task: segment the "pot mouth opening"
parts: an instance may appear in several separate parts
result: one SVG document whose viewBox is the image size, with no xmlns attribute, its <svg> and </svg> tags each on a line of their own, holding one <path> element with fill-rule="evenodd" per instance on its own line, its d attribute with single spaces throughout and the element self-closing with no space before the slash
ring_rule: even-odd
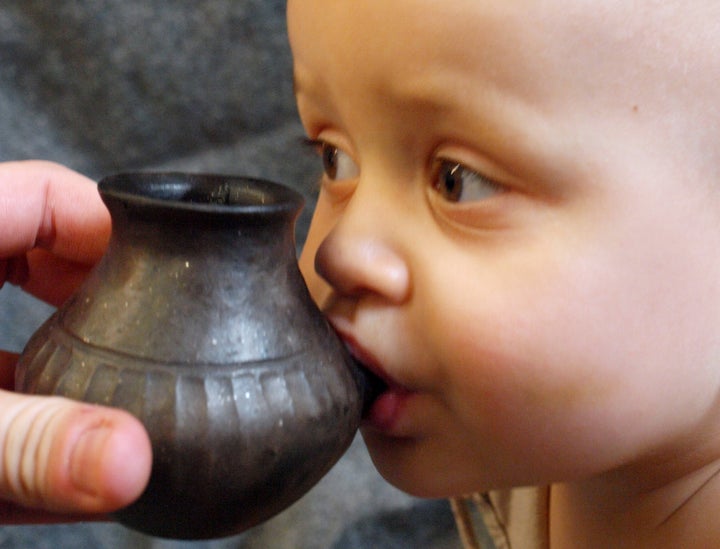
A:
<svg viewBox="0 0 720 549">
<path fill-rule="evenodd" d="M 98 184 L 98 189 L 103 198 L 114 198 L 130 205 L 164 207 L 176 210 L 184 210 L 238 213 L 269 213 L 275 211 L 295 211 L 303 204 L 303 196 L 291 188 L 270 181 L 243 176 L 199 173 L 173 172 L 136 172 L 132 173 L 120 173 L 103 178 Z"/>
</svg>

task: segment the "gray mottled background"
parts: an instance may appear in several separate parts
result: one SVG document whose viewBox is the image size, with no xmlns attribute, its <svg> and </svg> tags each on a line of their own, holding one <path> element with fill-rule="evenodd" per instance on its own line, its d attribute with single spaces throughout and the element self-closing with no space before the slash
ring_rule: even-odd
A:
<svg viewBox="0 0 720 549">
<path fill-rule="evenodd" d="M 36 158 L 55 160 L 97 179 L 113 172 L 140 169 L 172 169 L 242 174 L 268 178 L 296 187 L 308 196 L 308 206 L 299 223 L 298 238 L 302 242 L 312 206 L 312 189 L 316 176 L 316 160 L 298 145 L 302 132 L 295 113 L 291 85 L 291 62 L 285 34 L 284 0 L 1 0 L 0 5 L 0 160 Z M 239 536 L 211 542 L 185 543 L 147 538 L 114 524 L 0 527 L 0 548 L 206 548 L 429 548 L 456 548 L 459 544 L 447 502 L 415 500 L 390 487 L 375 472 L 359 437 L 334 469 L 307 496 L 271 521 Z M 9 286 L 0 291 L 0 348 L 18 350 L 51 309 Z"/>
</svg>

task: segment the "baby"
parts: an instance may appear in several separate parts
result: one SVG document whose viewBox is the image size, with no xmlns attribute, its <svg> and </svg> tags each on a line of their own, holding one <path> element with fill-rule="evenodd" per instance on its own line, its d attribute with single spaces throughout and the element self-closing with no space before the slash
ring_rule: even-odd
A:
<svg viewBox="0 0 720 549">
<path fill-rule="evenodd" d="M 387 381 L 389 388 L 375 403 L 362 431 L 375 464 L 389 482 L 419 497 L 451 497 L 475 493 L 499 547 L 601 548 L 720 547 L 720 241 L 720 4 L 715 2 L 526 0 L 289 0 L 287 12 L 299 111 L 309 138 L 321 155 L 325 170 L 318 205 L 300 263 L 312 293 L 356 358 Z"/>
</svg>

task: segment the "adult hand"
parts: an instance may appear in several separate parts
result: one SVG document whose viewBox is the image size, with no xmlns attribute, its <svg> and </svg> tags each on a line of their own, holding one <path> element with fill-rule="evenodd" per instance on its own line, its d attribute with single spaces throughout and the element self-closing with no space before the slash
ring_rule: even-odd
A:
<svg viewBox="0 0 720 549">
<path fill-rule="evenodd" d="M 120 410 L 85 404 L 58 397 L 27 396 L 12 392 L 17 355 L 0 350 L 0 524 L 62 521 L 110 512 L 131 503 L 145 489 L 151 469 L 151 445 L 142 424 L 130 414 Z M 37 297 L 57 306 L 70 296 L 103 253 L 110 235 L 110 219 L 93 182 L 66 168 L 49 162 L 27 161 L 0 163 L 0 287 L 6 282 L 16 284 Z"/>
</svg>

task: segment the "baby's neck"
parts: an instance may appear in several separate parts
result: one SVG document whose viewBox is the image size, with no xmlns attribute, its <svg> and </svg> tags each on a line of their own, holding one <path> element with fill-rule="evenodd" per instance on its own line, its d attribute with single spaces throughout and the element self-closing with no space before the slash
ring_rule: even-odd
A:
<svg viewBox="0 0 720 549">
<path fill-rule="evenodd" d="M 650 549 L 661 547 L 710 548 L 720 546 L 720 521 L 716 520 L 720 512 L 720 462 L 715 462 L 667 483 L 653 485 L 652 476 L 643 471 L 636 475 L 629 471 L 578 483 L 552 485 L 550 499 L 550 549 L 567 549 L 581 547 L 589 549 L 611 547 L 615 548 Z"/>
</svg>

